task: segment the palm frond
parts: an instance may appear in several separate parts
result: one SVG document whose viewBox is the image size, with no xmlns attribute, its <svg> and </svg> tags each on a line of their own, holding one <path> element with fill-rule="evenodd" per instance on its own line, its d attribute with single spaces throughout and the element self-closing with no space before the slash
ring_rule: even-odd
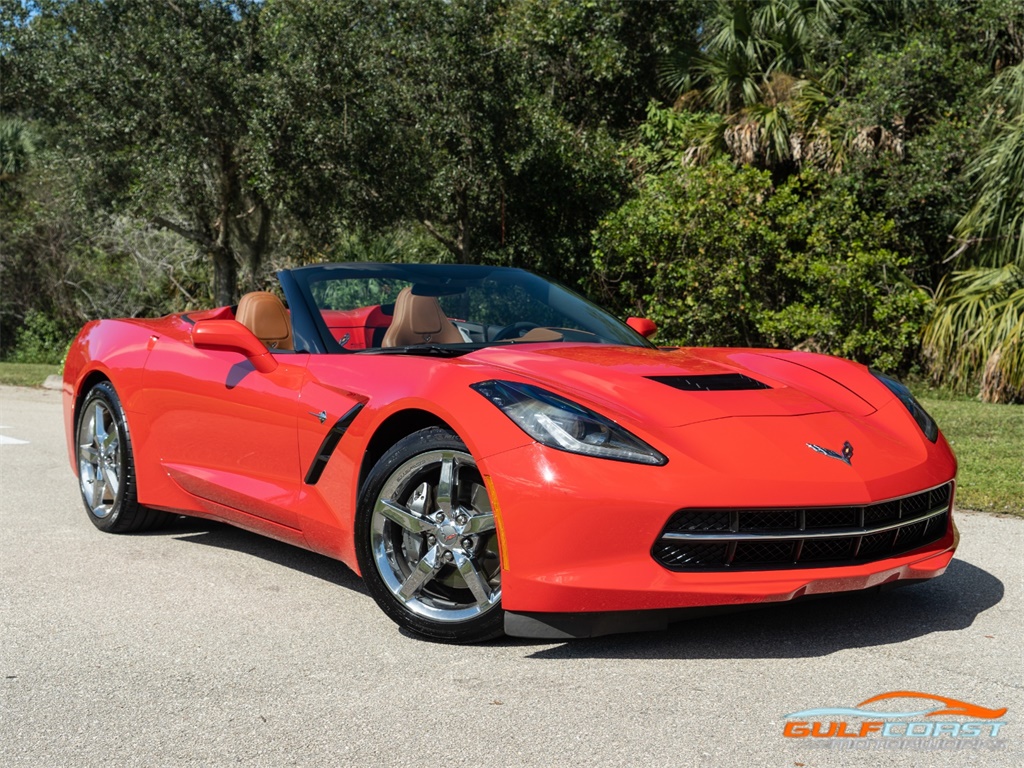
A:
<svg viewBox="0 0 1024 768">
<path fill-rule="evenodd" d="M 974 203 L 955 227 L 953 235 L 958 245 L 954 255 L 965 254 L 969 263 L 991 266 L 1012 263 L 1024 269 L 1024 63 L 1004 69 L 985 93 L 994 100 L 986 120 L 991 137 L 967 168 L 967 176 L 975 191 Z"/>
<path fill-rule="evenodd" d="M 771 166 L 792 158 L 791 140 L 791 118 L 785 106 L 781 105 L 770 106 L 759 102 L 744 112 L 746 119 L 732 130 L 736 142 L 730 142 L 730 150 L 734 148 L 734 155 L 739 156 L 740 136 L 746 146 L 742 158 L 745 163 L 752 163 L 759 159 L 763 159 L 765 165 Z M 730 141 L 728 134 L 726 140 Z"/>
<path fill-rule="evenodd" d="M 986 400 L 996 402 L 1024 401 L 1024 271 L 1012 263 L 999 267 L 979 267 L 955 273 L 940 289 L 932 319 L 926 329 L 923 342 L 935 378 L 958 390 L 965 391 L 980 388 Z"/>
<path fill-rule="evenodd" d="M 25 121 L 19 118 L 7 117 L 0 119 L 0 177 L 11 178 L 23 172 L 37 149 L 37 141 L 31 126 Z"/>
</svg>

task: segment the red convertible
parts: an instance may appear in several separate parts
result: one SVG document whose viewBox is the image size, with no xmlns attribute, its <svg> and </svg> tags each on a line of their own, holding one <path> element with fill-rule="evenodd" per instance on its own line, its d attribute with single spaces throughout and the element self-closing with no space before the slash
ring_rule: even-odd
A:
<svg viewBox="0 0 1024 768">
<path fill-rule="evenodd" d="M 502 634 L 560 639 L 659 627 L 703 608 L 772 602 L 923 580 L 943 573 L 959 539 L 952 517 L 956 460 L 936 424 L 900 382 L 853 362 L 796 351 L 719 348 L 662 348 L 647 341 L 654 324 L 632 317 L 626 325 L 560 285 L 521 270 L 483 266 L 339 264 L 301 267 L 278 273 L 285 302 L 270 292 L 247 293 L 236 306 L 149 319 L 100 320 L 86 324 L 69 351 L 64 373 L 64 412 L 70 455 L 90 521 L 105 532 L 140 532 L 181 514 L 222 521 L 339 559 L 360 574 L 381 608 L 402 627 L 435 640 L 472 643 Z"/>
</svg>

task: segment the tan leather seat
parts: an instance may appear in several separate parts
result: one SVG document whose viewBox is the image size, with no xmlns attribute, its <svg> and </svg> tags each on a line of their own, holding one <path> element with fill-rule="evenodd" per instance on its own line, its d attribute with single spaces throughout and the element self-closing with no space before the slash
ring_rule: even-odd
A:
<svg viewBox="0 0 1024 768">
<path fill-rule="evenodd" d="M 242 296 L 236 311 L 235 320 L 247 327 L 269 350 L 293 350 L 293 338 L 290 317 L 281 300 L 276 296 L 268 292 L 251 292 Z"/>
<path fill-rule="evenodd" d="M 387 348 L 429 343 L 445 344 L 464 342 L 464 337 L 445 315 L 435 297 L 414 295 L 408 286 L 400 292 L 396 299 L 392 322 L 384 336 L 381 346 Z"/>
</svg>

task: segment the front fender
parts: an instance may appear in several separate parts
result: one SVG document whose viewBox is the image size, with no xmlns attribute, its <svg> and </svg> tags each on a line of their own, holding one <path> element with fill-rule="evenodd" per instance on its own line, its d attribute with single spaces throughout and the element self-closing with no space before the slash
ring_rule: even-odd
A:
<svg viewBox="0 0 1024 768">
<path fill-rule="evenodd" d="M 62 392 L 64 422 L 70 461 L 73 470 L 77 475 L 77 463 L 75 437 L 78 409 L 92 385 L 101 380 L 108 380 L 117 392 L 129 423 L 129 431 L 133 432 L 139 392 L 141 388 L 143 372 L 151 347 L 152 331 L 135 320 L 98 320 L 86 324 L 72 343 L 64 365 Z"/>
</svg>

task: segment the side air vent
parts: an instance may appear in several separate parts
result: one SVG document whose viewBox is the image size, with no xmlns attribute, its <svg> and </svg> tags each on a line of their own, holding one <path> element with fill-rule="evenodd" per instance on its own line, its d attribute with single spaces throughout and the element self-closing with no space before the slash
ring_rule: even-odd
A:
<svg viewBox="0 0 1024 768">
<path fill-rule="evenodd" d="M 730 391 L 771 389 L 771 387 L 753 378 L 737 373 L 723 374 L 698 375 L 684 376 L 654 376 L 647 378 L 684 391 Z"/>
</svg>

